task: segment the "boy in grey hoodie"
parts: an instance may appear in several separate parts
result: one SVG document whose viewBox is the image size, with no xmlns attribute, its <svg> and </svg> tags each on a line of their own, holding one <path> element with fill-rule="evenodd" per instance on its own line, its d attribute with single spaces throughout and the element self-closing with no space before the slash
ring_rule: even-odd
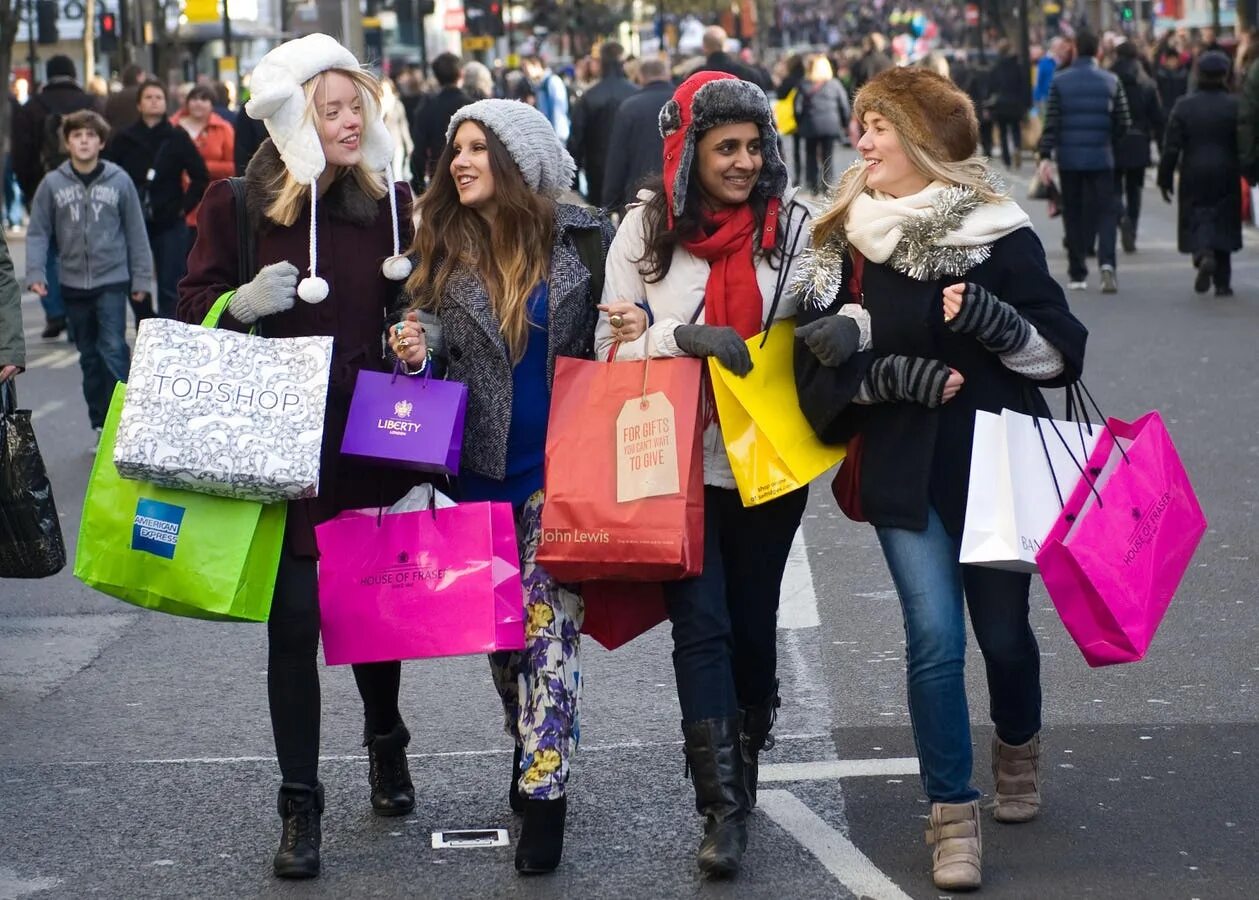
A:
<svg viewBox="0 0 1259 900">
<path fill-rule="evenodd" d="M 91 427 L 99 436 L 116 382 L 127 380 L 131 355 L 125 337 L 128 299 L 144 300 L 154 292 L 153 261 L 138 193 L 129 175 L 117 165 L 99 158 L 110 129 L 102 117 L 89 109 L 65 115 L 61 129 L 71 157 L 44 177 L 34 195 L 27 237 L 27 284 L 42 297 L 48 292 L 46 269 L 50 239 L 55 239 L 61 262 L 59 278 L 80 360 Z"/>
</svg>

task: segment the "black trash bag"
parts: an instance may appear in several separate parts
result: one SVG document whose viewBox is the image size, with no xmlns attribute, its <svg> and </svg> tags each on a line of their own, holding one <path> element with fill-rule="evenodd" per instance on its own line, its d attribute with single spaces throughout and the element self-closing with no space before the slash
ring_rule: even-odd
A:
<svg viewBox="0 0 1259 900">
<path fill-rule="evenodd" d="M 15 390 L 11 380 L 0 385 L 0 578 L 40 578 L 52 576 L 66 565 L 66 551 L 51 487 L 32 426 L 30 410 L 18 410 Z"/>
</svg>

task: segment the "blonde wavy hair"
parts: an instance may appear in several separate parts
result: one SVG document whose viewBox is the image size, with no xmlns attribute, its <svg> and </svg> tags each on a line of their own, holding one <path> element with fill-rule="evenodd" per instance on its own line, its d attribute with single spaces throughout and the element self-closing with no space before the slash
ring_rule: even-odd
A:
<svg viewBox="0 0 1259 900">
<path fill-rule="evenodd" d="M 353 84 L 363 109 L 362 115 L 364 124 L 381 115 L 382 95 L 380 85 L 370 73 L 359 69 L 332 68 L 320 73 L 303 84 L 306 102 L 302 127 L 309 125 L 318 129 L 317 93 L 329 73 L 337 73 L 349 78 Z M 267 218 L 280 226 L 291 226 L 297 221 L 309 199 L 310 185 L 295 181 L 286 168 L 282 167 L 266 187 L 275 198 L 266 211 Z M 373 199 L 379 199 L 386 196 L 386 185 L 382 175 L 367 168 L 363 160 L 357 166 L 341 168 L 335 178 L 353 177 L 361 190 Z"/>
<path fill-rule="evenodd" d="M 922 147 L 906 139 L 887 121 L 887 126 L 892 129 L 909 162 L 929 181 L 970 188 L 986 203 L 1000 203 L 1009 196 L 992 185 L 986 161 L 978 155 L 956 162 L 939 158 Z M 858 160 L 841 177 L 829 209 L 814 221 L 812 231 L 813 246 L 820 246 L 835 234 L 844 232 L 849 210 L 858 197 L 870 190 L 867 185 L 867 170 L 863 160 Z"/>
</svg>

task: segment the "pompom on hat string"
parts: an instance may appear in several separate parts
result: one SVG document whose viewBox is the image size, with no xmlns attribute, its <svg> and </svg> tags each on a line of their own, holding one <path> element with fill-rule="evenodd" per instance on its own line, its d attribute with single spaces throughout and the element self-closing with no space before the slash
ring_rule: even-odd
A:
<svg viewBox="0 0 1259 900">
<path fill-rule="evenodd" d="M 309 275 L 298 284 L 298 296 L 309 304 L 323 301 L 329 294 L 329 284 L 317 275 L 317 216 L 318 180 L 327 165 L 316 123 L 307 115 L 304 84 L 323 72 L 338 69 L 350 71 L 361 69 L 357 58 L 329 35 L 315 33 L 281 44 L 267 53 L 255 67 L 251 80 L 251 96 L 244 109 L 251 118 L 262 120 L 291 178 L 310 187 L 311 201 L 309 252 Z M 363 96 L 363 124 L 360 148 L 366 168 L 389 175 L 386 188 L 389 197 L 393 234 L 393 254 L 382 264 L 382 273 L 392 280 L 403 280 L 410 274 L 411 262 L 400 252 L 397 208 L 392 169 L 394 142 L 385 125 L 379 103 L 369 94 Z"/>
</svg>

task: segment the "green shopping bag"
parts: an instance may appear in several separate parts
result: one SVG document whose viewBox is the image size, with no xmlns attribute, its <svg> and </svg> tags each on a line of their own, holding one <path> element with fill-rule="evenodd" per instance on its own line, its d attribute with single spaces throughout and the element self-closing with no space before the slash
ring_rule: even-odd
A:
<svg viewBox="0 0 1259 900">
<path fill-rule="evenodd" d="M 113 463 L 113 447 L 126 389 L 121 383 L 115 389 L 87 488 L 73 574 L 92 588 L 136 605 L 181 616 L 224 621 L 267 621 L 283 540 L 287 503 L 263 504 L 162 487 L 120 477 Z"/>
</svg>

